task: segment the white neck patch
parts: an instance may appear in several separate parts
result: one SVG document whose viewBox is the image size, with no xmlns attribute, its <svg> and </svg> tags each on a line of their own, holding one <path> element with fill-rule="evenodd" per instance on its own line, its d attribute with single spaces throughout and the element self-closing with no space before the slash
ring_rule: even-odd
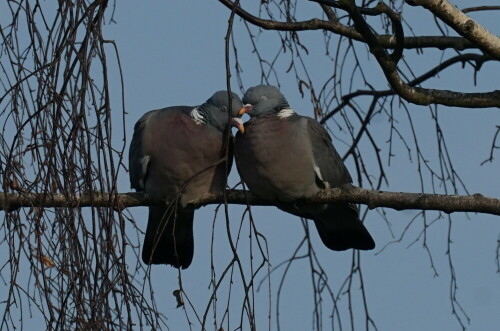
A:
<svg viewBox="0 0 500 331">
<path fill-rule="evenodd" d="M 290 108 L 285 108 L 287 109 L 283 109 L 278 112 L 277 116 L 282 119 L 285 118 L 289 117 L 294 114 L 294 111 Z"/>
<path fill-rule="evenodd" d="M 197 107 L 196 107 L 191 110 L 190 115 L 194 121 L 195 123 L 199 125 L 204 124 L 204 118 L 202 114 L 198 111 Z"/>
</svg>

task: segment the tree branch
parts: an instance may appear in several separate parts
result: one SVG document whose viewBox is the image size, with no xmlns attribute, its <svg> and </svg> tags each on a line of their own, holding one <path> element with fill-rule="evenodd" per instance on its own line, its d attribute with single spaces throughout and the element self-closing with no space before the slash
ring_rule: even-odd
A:
<svg viewBox="0 0 500 331">
<path fill-rule="evenodd" d="M 436 0 L 407 0 L 406 2 L 411 5 L 417 5 L 426 8 L 461 35 L 470 41 L 477 44 L 481 50 L 490 55 L 500 59 L 500 38 L 494 35 L 455 6 L 446 0 L 434 1 Z"/>
<path fill-rule="evenodd" d="M 237 15 L 246 21 L 254 25 L 267 30 L 292 31 L 321 30 L 326 30 L 336 34 L 344 36 L 350 39 L 365 42 L 363 36 L 354 29 L 339 23 L 338 20 L 334 21 L 329 21 L 317 19 L 313 19 L 305 21 L 289 22 L 281 22 L 270 20 L 262 19 L 251 14 L 229 0 L 219 0 L 223 5 L 232 10 L 234 6 Z M 434 36 L 420 36 L 418 37 L 405 37 L 403 45 L 405 49 L 414 49 L 431 48 L 446 49 L 451 48 L 456 50 L 477 49 L 477 45 L 462 37 Z M 393 35 L 378 35 L 377 38 L 380 45 L 385 48 L 392 49 L 396 48 L 397 44 Z"/>
<path fill-rule="evenodd" d="M 388 81 L 392 88 L 403 98 L 409 102 L 420 105 L 439 104 L 452 107 L 481 108 L 494 107 L 500 107 L 500 90 L 482 93 L 465 93 L 446 90 L 442 90 L 430 89 L 412 86 L 404 82 L 399 75 L 396 61 L 388 54 L 379 42 L 368 23 L 363 18 L 361 13 L 353 0 L 342 0 L 343 9 L 347 11 L 352 19 L 356 30 L 362 34 L 371 52 L 376 58 Z M 386 5 L 384 10 L 391 10 Z M 395 16 L 391 16 L 391 20 L 394 21 Z"/>
<path fill-rule="evenodd" d="M 488 55 L 483 55 L 472 53 L 468 54 L 460 54 L 449 59 L 439 64 L 425 73 L 417 77 L 408 83 L 409 86 L 415 86 L 435 76 L 452 65 L 458 63 L 475 62 L 474 67 L 478 70 L 485 62 L 494 60 L 494 58 Z M 348 104 L 353 99 L 360 96 L 370 96 L 378 98 L 397 94 L 395 90 L 391 89 L 387 89 L 385 90 L 360 90 L 347 94 L 342 97 L 342 102 L 339 104 L 332 110 L 326 113 L 319 121 L 322 125 L 323 124 Z"/>
<path fill-rule="evenodd" d="M 485 11 L 496 10 L 500 10 L 500 6 L 480 6 L 476 7 L 471 7 L 462 9 L 462 12 L 465 13 L 479 11 Z"/>
<path fill-rule="evenodd" d="M 250 23 L 265 29 L 285 31 L 320 30 L 327 30 L 354 40 L 365 42 L 375 56 L 389 83 L 396 93 L 409 102 L 419 105 L 439 104 L 451 107 L 477 108 L 500 107 L 500 90 L 481 93 L 466 93 L 447 90 L 441 90 L 418 87 L 405 83 L 399 74 L 397 64 L 401 56 L 403 48 L 409 48 L 410 39 L 415 40 L 404 36 L 398 14 L 382 3 L 378 4 L 375 8 L 361 8 L 356 6 L 354 1 L 343 0 L 338 2 L 329 0 L 311 0 L 324 5 L 328 4 L 347 11 L 353 20 L 355 29 L 345 26 L 336 21 L 328 21 L 317 19 L 295 22 L 280 22 L 259 18 L 242 9 L 239 5 L 229 0 L 218 0 L 224 5 L 233 11 L 243 19 Z M 389 16 L 395 29 L 395 36 L 379 36 L 374 34 L 362 15 L 378 15 L 382 13 Z M 419 39 L 417 47 L 422 48 L 430 40 Z M 465 38 L 458 38 L 462 39 L 455 49 L 463 49 Z M 443 40 L 450 37 L 430 37 L 434 41 Z M 388 47 L 396 50 L 389 55 L 386 51 Z M 432 47 L 447 48 L 439 43 Z"/>
<path fill-rule="evenodd" d="M 496 215 L 500 215 L 500 199 L 485 197 L 480 194 L 465 196 L 416 193 L 392 192 L 364 189 L 352 186 L 323 190 L 307 202 L 313 204 L 317 204 L 337 202 L 347 202 L 365 204 L 371 209 L 379 207 L 385 207 L 400 210 L 412 209 L 423 210 L 436 210 L 448 213 L 457 212 L 476 212 Z M 0 210 L 10 211 L 25 207 L 77 207 L 109 207 L 120 210 L 131 207 L 157 205 L 165 202 L 160 199 L 154 199 L 142 193 L 123 193 L 119 194 L 97 193 L 68 196 L 61 194 L 39 193 L 0 193 Z M 189 207 L 196 208 L 210 204 L 222 204 L 225 200 L 230 204 L 267 206 L 274 206 L 269 201 L 259 198 L 247 191 L 239 190 L 227 190 L 225 199 L 223 194 L 206 194 L 197 199 L 190 202 Z"/>
</svg>

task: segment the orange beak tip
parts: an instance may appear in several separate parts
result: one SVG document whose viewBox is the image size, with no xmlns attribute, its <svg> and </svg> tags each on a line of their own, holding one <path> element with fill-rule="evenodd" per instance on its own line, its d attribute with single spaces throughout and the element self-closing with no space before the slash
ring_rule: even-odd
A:
<svg viewBox="0 0 500 331">
<path fill-rule="evenodd" d="M 253 106 L 250 104 L 246 104 L 239 110 L 238 115 L 241 116 L 246 113 L 247 113 L 252 110 Z"/>
<path fill-rule="evenodd" d="M 233 126 L 235 126 L 243 135 L 245 130 L 245 129 L 243 121 L 242 122 L 241 118 L 232 118 L 232 122 Z"/>
</svg>

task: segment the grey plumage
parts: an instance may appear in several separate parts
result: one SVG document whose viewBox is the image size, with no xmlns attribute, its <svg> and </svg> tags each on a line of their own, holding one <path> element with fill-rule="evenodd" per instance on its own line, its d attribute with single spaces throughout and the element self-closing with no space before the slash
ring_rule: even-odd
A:
<svg viewBox="0 0 500 331">
<path fill-rule="evenodd" d="M 344 203 L 317 205 L 308 205 L 302 201 L 313 196 L 321 189 L 350 185 L 353 180 L 334 147 L 330 137 L 324 128 L 316 121 L 308 117 L 298 115 L 293 112 L 281 92 L 274 86 L 261 85 L 248 89 L 243 99 L 243 104 L 250 104 L 253 108 L 247 113 L 252 117 L 245 125 L 244 133 L 238 132 L 235 145 L 235 157 L 238 170 L 243 180 L 254 194 L 273 202 L 281 209 L 298 216 L 312 219 L 324 244 L 330 249 L 341 250 L 352 248 L 368 250 L 375 248 L 375 243 L 367 230 L 359 219 L 359 212 L 355 205 Z"/>
<path fill-rule="evenodd" d="M 219 192 L 225 189 L 227 174 L 232 166 L 232 138 L 228 129 L 229 118 L 236 116 L 242 106 L 241 101 L 236 94 L 232 93 L 231 111 L 228 115 L 229 100 L 227 91 L 218 91 L 203 104 L 197 107 L 183 106 L 175 106 L 147 112 L 136 123 L 129 153 L 129 161 L 131 186 L 138 191 L 143 191 L 150 196 L 167 200 L 165 205 L 150 207 L 148 221 L 142 254 L 143 261 L 147 264 L 169 264 L 179 268 L 187 268 L 191 263 L 194 251 L 193 230 L 194 211 L 186 208 L 188 202 L 207 192 Z"/>
</svg>

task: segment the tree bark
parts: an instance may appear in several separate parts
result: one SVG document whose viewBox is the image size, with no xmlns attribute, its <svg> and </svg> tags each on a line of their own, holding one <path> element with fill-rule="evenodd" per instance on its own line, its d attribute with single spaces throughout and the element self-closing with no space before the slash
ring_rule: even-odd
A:
<svg viewBox="0 0 500 331">
<path fill-rule="evenodd" d="M 391 192 L 365 189 L 351 186 L 342 188 L 336 188 L 322 191 L 306 202 L 317 204 L 337 202 L 347 202 L 365 204 L 371 209 L 379 207 L 385 207 L 400 210 L 412 209 L 423 210 L 436 210 L 448 213 L 457 212 L 473 212 L 500 215 L 500 199 L 486 197 L 480 194 L 467 196 L 415 193 Z M 161 199 L 154 199 L 142 193 L 96 193 L 68 196 L 61 194 L 39 193 L 0 193 L 0 210 L 10 211 L 25 207 L 45 207 L 109 207 L 120 210 L 125 208 L 141 206 L 149 206 L 164 203 Z M 189 203 L 189 207 L 196 208 L 210 204 L 220 204 L 224 203 L 246 205 L 272 206 L 272 203 L 256 196 L 247 191 L 239 190 L 227 190 L 225 194 L 207 194 Z"/>
<path fill-rule="evenodd" d="M 426 8 L 461 35 L 480 47 L 482 51 L 500 60 L 500 38 L 490 32 L 481 25 L 476 22 L 470 17 L 451 3 L 445 0 L 435 1 L 437 0 L 412 0 L 407 2 L 412 5 L 418 5 Z"/>
</svg>

